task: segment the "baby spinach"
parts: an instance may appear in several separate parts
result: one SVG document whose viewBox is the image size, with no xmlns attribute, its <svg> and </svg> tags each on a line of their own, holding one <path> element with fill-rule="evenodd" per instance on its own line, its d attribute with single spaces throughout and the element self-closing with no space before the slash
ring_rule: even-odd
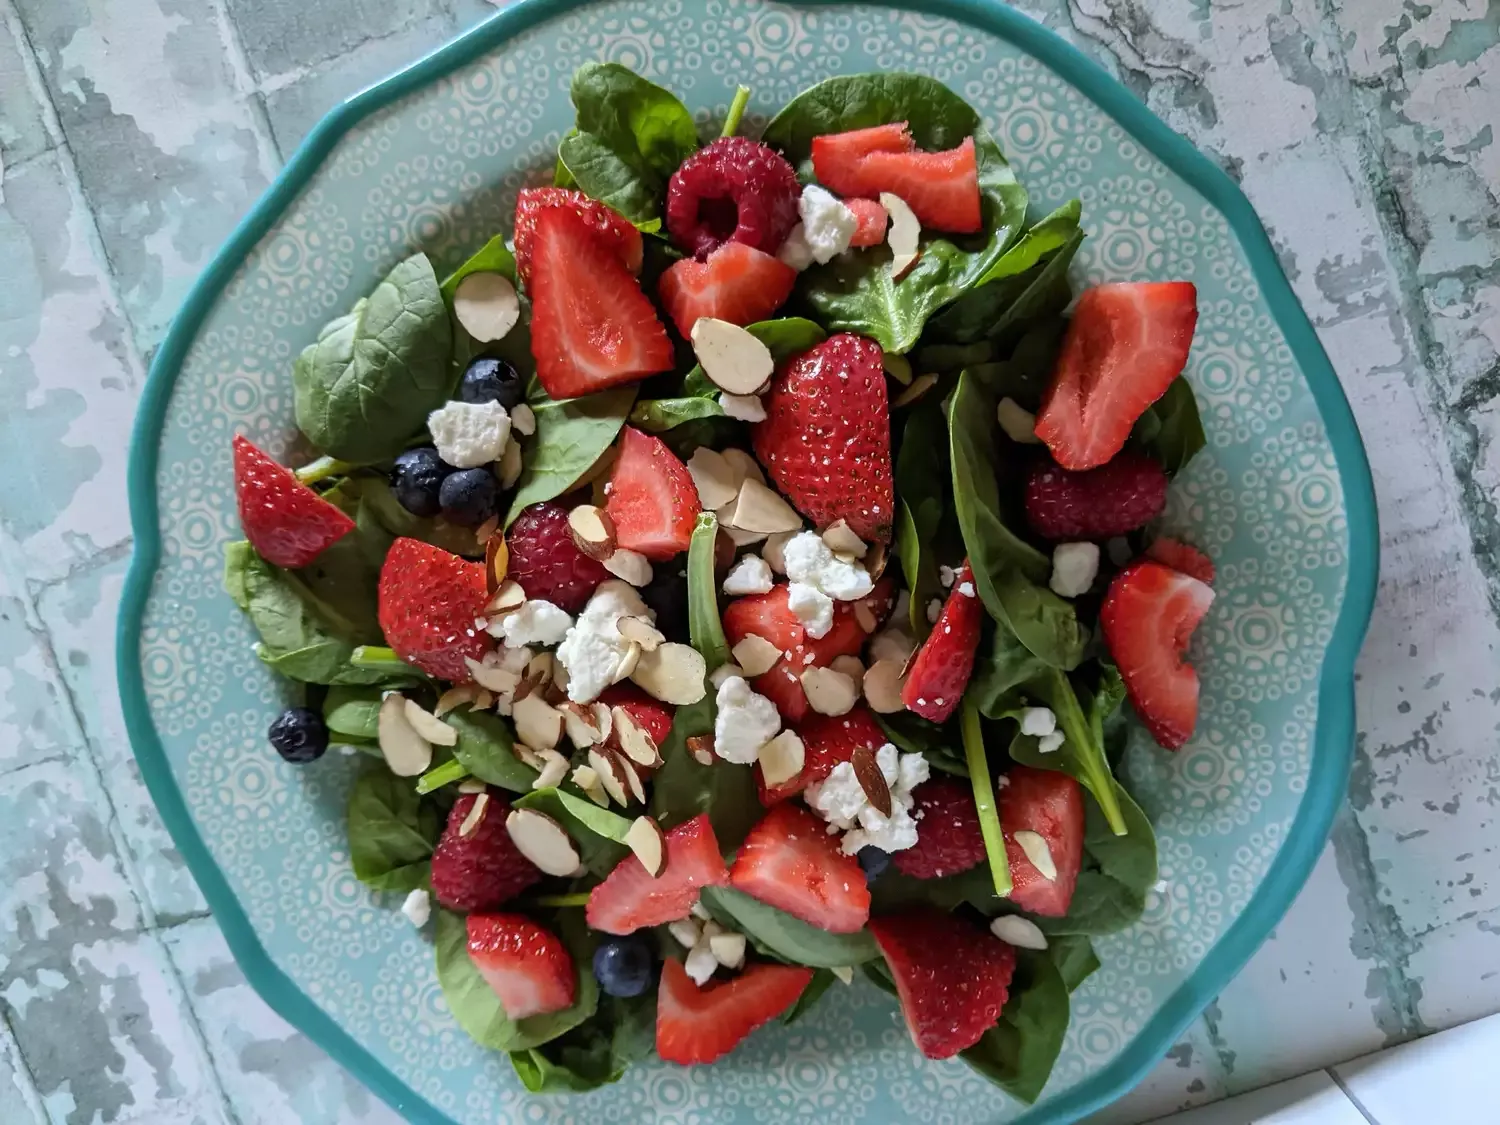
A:
<svg viewBox="0 0 1500 1125">
<path fill-rule="evenodd" d="M 297 359 L 293 371 L 295 417 L 299 427 L 320 451 L 350 463 L 373 463 L 395 457 L 421 429 L 428 413 L 446 403 L 453 385 L 452 334 L 448 312 L 430 261 L 421 252 L 398 264 L 367 298 L 361 298 L 350 313 L 329 323 Z"/>
<path fill-rule="evenodd" d="M 996 622 L 979 650 L 966 694 L 985 715 L 993 719 L 1003 717 L 1021 705 L 1020 688 L 1043 673 L 1048 666 L 1020 642 L 1015 633 L 1002 623 Z"/>
<path fill-rule="evenodd" d="M 781 1022 L 785 1025 L 792 1024 L 809 1011 L 838 978 L 828 968 L 818 968 L 796 1001 L 781 1015 Z"/>
<path fill-rule="evenodd" d="M 384 692 L 380 687 L 335 686 L 330 689 L 324 699 L 322 709 L 325 724 L 333 735 L 372 741 L 378 737 L 378 715 Z"/>
<path fill-rule="evenodd" d="M 623 841 L 632 821 L 601 807 L 589 800 L 557 788 L 544 788 L 528 793 L 513 803 L 514 808 L 532 808 L 549 816 L 563 826 L 573 840 L 583 866 L 596 875 L 607 875 L 630 851 Z"/>
<path fill-rule="evenodd" d="M 387 479 L 383 475 L 357 474 L 342 481 L 325 496 L 352 515 L 356 522 L 356 534 L 346 539 L 357 544 L 376 576 L 390 547 L 398 537 L 416 538 L 454 554 L 476 557 L 484 552 L 472 529 L 450 523 L 441 517 L 426 518 L 413 515 L 398 501 Z M 343 546 L 342 540 L 329 550 Z M 370 605 L 376 604 L 372 595 Z"/>
<path fill-rule="evenodd" d="M 591 470 L 616 438 L 635 400 L 635 386 L 616 388 L 577 399 L 551 400 L 534 377 L 529 383 L 527 400 L 537 418 L 535 435 L 523 443 L 523 471 L 506 518 L 506 527 L 528 506 L 557 497 L 570 490 Z"/>
<path fill-rule="evenodd" d="M 726 418 L 715 393 L 698 396 L 680 396 L 662 399 L 638 401 L 629 415 L 629 423 L 639 429 L 649 433 L 661 434 L 692 422 L 715 418 Z"/>
<path fill-rule="evenodd" d="M 709 674 L 729 660 L 729 647 L 724 633 L 718 604 L 715 570 L 715 550 L 718 533 L 718 520 L 712 512 L 701 512 L 697 518 L 690 541 L 687 570 L 689 631 L 692 644 L 704 658 Z"/>
<path fill-rule="evenodd" d="M 653 991 L 625 999 L 601 994 L 595 1014 L 559 1037 L 539 1047 L 511 1052 L 510 1059 L 522 1084 L 533 1093 L 585 1092 L 619 1080 L 631 1064 L 649 1056 L 655 1042 L 656 998 Z"/>
<path fill-rule="evenodd" d="M 1057 968 L 1069 992 L 1073 992 L 1090 976 L 1102 966 L 1089 938 L 1084 935 L 1064 935 L 1048 938 L 1048 954 Z"/>
<path fill-rule="evenodd" d="M 576 126 L 559 144 L 558 159 L 574 183 L 588 195 L 603 202 L 637 223 L 659 218 L 669 178 L 679 165 L 697 149 L 697 130 L 691 114 L 676 96 L 619 64 L 590 62 L 575 71 L 570 95 L 577 113 Z"/>
<path fill-rule="evenodd" d="M 1018 235 L 1025 218 L 1027 196 L 973 107 L 936 80 L 916 74 L 879 73 L 830 78 L 811 87 L 785 106 L 765 128 L 763 142 L 783 150 L 809 179 L 811 142 L 817 135 L 905 121 L 919 147 L 933 152 L 953 148 L 972 135 L 975 144 L 982 211 L 982 232 L 971 236 L 924 236 L 918 261 L 900 281 L 892 281 L 888 246 L 839 257 L 805 272 L 799 289 L 829 331 L 852 331 L 875 338 L 887 352 L 905 353 L 915 345 L 929 316 L 980 282 Z"/>
<path fill-rule="evenodd" d="M 1185 377 L 1179 376 L 1169 386 L 1163 396 L 1150 406 L 1136 423 L 1132 433 L 1132 440 L 1161 463 L 1169 476 L 1178 473 L 1207 442 L 1193 391 Z"/>
<path fill-rule="evenodd" d="M 347 816 L 347 830 L 352 869 L 359 880 L 380 891 L 409 891 L 426 884 L 430 858 L 443 826 L 438 806 L 416 794 L 409 780 L 397 778 L 382 765 L 369 767 L 357 778 L 350 795 Z"/>
<path fill-rule="evenodd" d="M 1015 280 L 1020 286 L 1007 299 L 1001 311 L 988 328 L 986 335 L 1000 349 L 1009 348 L 1033 324 L 1044 319 L 1060 315 L 1070 303 L 1072 294 L 1068 273 L 1071 263 L 1085 236 L 1082 230 L 1074 232 L 1065 244 L 1043 263 L 1020 275 Z"/>
<path fill-rule="evenodd" d="M 451 303 L 461 282 L 472 274 L 486 272 L 501 274 L 514 284 L 517 280 L 516 262 L 513 253 L 506 247 L 504 235 L 496 235 L 442 282 L 440 290 L 445 300 Z"/>
<path fill-rule="evenodd" d="M 960 1058 L 980 1074 L 1028 1105 L 1034 1102 L 1043 1089 L 1060 1052 L 1070 1018 L 1069 988 L 1048 952 L 1019 951 L 1008 999 L 995 1026 L 985 1033 L 975 1045 L 960 1052 Z"/>
<path fill-rule="evenodd" d="M 1145 910 L 1148 895 L 1158 879 L 1157 845 L 1150 821 L 1126 790 L 1115 782 L 1114 795 L 1128 832 L 1116 836 L 1095 803 L 1089 802 L 1086 809 L 1085 862 L 1078 879 L 1067 916 L 1061 919 L 1036 917 L 1032 919 L 1047 935 L 1099 935 L 1121 931 L 1136 922 Z"/>
<path fill-rule="evenodd" d="M 911 631 L 918 640 L 924 639 L 931 627 L 925 610 L 931 598 L 942 596 L 937 549 L 939 532 L 947 508 L 945 500 L 949 489 L 949 472 L 946 455 L 946 423 L 937 396 L 930 396 L 910 410 L 894 469 L 897 510 L 895 537 L 897 551 L 910 594 L 909 613 Z"/>
<path fill-rule="evenodd" d="M 803 921 L 790 914 L 731 887 L 703 887 L 700 898 L 704 906 L 724 925 L 744 934 L 761 953 L 795 964 L 827 968 L 858 965 L 880 956 L 873 937 L 866 928 L 852 934 L 832 933 Z"/>
<path fill-rule="evenodd" d="M 446 715 L 444 720 L 458 732 L 458 741 L 452 749 L 454 759 L 473 776 L 489 784 L 516 792 L 528 793 L 537 776 L 536 771 L 519 760 L 514 753 L 512 730 L 505 720 L 492 713 L 461 708 Z"/>
</svg>

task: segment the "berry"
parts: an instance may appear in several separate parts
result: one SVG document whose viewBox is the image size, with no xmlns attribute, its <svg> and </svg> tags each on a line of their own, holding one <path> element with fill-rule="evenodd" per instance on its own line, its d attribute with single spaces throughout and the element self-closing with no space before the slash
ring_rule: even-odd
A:
<svg viewBox="0 0 1500 1125">
<path fill-rule="evenodd" d="M 625 998 L 639 996 L 649 988 L 653 980 L 655 963 L 651 947 L 638 936 L 612 938 L 603 942 L 595 949 L 592 962 L 593 972 L 602 990 L 608 995 Z"/>
<path fill-rule="evenodd" d="M 488 799 L 480 819 L 466 837 L 460 831 L 479 796 L 475 794 L 461 794 L 449 814 L 445 828 L 431 858 L 431 889 L 438 902 L 449 909 L 462 912 L 494 910 L 544 877 L 541 872 L 517 850 L 505 826 L 509 805 L 501 791 L 491 788 L 486 791 Z"/>
<path fill-rule="evenodd" d="M 440 458 L 434 447 L 424 446 L 407 450 L 396 457 L 390 479 L 393 492 L 401 506 L 414 515 L 425 518 L 436 516 L 441 511 L 440 489 L 445 479 L 456 470 Z"/>
<path fill-rule="evenodd" d="M 873 845 L 869 845 L 859 850 L 856 857 L 860 866 L 864 872 L 868 883 L 872 883 L 889 867 L 891 860 L 891 854 Z"/>
<path fill-rule="evenodd" d="M 518 194 L 515 218 L 514 244 L 518 275 L 525 284 L 530 283 L 530 268 L 538 215 L 543 209 L 559 207 L 573 211 L 593 233 L 599 243 L 632 274 L 640 274 L 643 258 L 643 241 L 639 230 L 623 216 L 606 205 L 590 198 L 581 191 L 553 187 L 523 188 Z"/>
<path fill-rule="evenodd" d="M 925 908 L 908 913 L 871 919 L 870 928 L 893 976 L 906 1024 L 918 1048 L 927 1058 L 948 1059 L 978 1041 L 996 1022 L 1008 996 L 1016 959 L 1014 948 L 959 916 Z"/>
<path fill-rule="evenodd" d="M 294 707 L 284 711 L 269 725 L 268 738 L 272 745 L 286 761 L 297 764 L 315 761 L 325 753 L 329 740 L 329 733 L 322 716 L 319 712 L 305 707 Z"/>
<path fill-rule="evenodd" d="M 794 269 L 773 256 L 740 243 L 729 243 L 710 254 L 705 263 L 689 258 L 676 262 L 664 272 L 658 282 L 658 294 L 679 332 L 689 338 L 694 325 L 700 317 L 712 317 L 743 326 L 770 318 L 789 297 L 798 275 Z"/>
<path fill-rule="evenodd" d="M 497 513 L 500 494 L 500 487 L 492 472 L 486 467 L 454 471 L 441 482 L 439 494 L 442 515 L 452 523 L 465 527 L 478 527 Z"/>
<path fill-rule="evenodd" d="M 355 528 L 354 521 L 340 509 L 297 480 L 294 475 L 241 435 L 232 442 L 237 506 L 244 533 L 257 554 L 275 566 L 293 568 L 307 566 L 328 547 Z"/>
<path fill-rule="evenodd" d="M 1136 282 L 1099 285 L 1086 290 L 1078 300 L 1038 416 L 1034 434 L 1047 445 L 1056 461 L 1067 470 L 1086 470 L 1105 464 L 1123 448 L 1136 422 L 1151 404 L 1161 397 L 1186 364 L 1197 320 L 1196 289 L 1190 282 Z"/>
<path fill-rule="evenodd" d="M 896 853 L 894 860 L 897 869 L 909 876 L 920 879 L 939 878 L 968 870 L 987 858 L 971 785 L 940 775 L 914 788 L 912 815 L 918 826 L 918 840 L 913 847 Z"/>
<path fill-rule="evenodd" d="M 577 976 L 571 955 L 557 936 L 526 916 L 515 914 L 471 914 L 467 921 L 468 953 L 476 968 L 500 1000 L 507 1017 L 513 1021 L 569 1008 L 574 1003 Z"/>
<path fill-rule="evenodd" d="M 767 419 L 752 428 L 756 456 L 785 497 L 818 527 L 825 527 L 842 518 L 865 542 L 889 542 L 894 504 L 890 444 L 890 420 L 881 349 L 874 341 L 850 334 L 836 334 L 780 369 L 764 399 Z"/>
<path fill-rule="evenodd" d="M 1163 537 L 1153 541 L 1146 551 L 1148 557 L 1211 586 L 1216 573 L 1214 564 L 1210 558 L 1197 548 L 1174 539 Z"/>
<path fill-rule="evenodd" d="M 1137 561 L 1119 573 L 1111 583 L 1100 612 L 1100 622 L 1107 647 L 1120 672 L 1130 698 L 1143 723 L 1161 746 L 1174 750 L 1185 744 L 1195 728 L 1200 684 L 1195 670 L 1182 659 L 1194 631 L 1213 603 L 1214 591 L 1202 581 L 1153 561 Z"/>
<path fill-rule="evenodd" d="M 918 150 L 903 121 L 898 123 L 812 138 L 811 155 L 818 182 L 843 196 L 875 198 L 884 191 L 897 195 L 913 210 L 923 228 L 967 234 L 981 229 L 981 210 L 976 153 L 973 137 L 967 137 L 956 148 L 934 153 Z"/>
<path fill-rule="evenodd" d="M 1024 498 L 1026 518 L 1032 530 L 1042 538 L 1055 541 L 1095 540 L 1126 534 L 1141 527 L 1159 515 L 1165 507 L 1168 479 L 1160 465 L 1148 455 L 1123 450 L 1105 465 L 1079 472 L 1069 471 L 1046 459 L 1034 466 L 1027 479 Z"/>
<path fill-rule="evenodd" d="M 889 215 L 885 207 L 876 200 L 851 198 L 842 202 L 855 214 L 858 225 L 850 241 L 850 247 L 865 247 L 877 245 L 885 241 Z"/>
<path fill-rule="evenodd" d="M 884 732 L 868 709 L 861 705 L 842 716 L 825 716 L 809 710 L 798 724 L 797 731 L 804 744 L 804 766 L 797 775 L 774 787 L 765 787 L 758 767 L 757 778 L 761 802 L 768 807 L 803 791 L 807 786 L 824 780 L 839 763 L 851 760 L 856 750 L 865 747 L 876 750 L 887 741 Z"/>
<path fill-rule="evenodd" d="M 971 675 L 985 612 L 976 589 L 971 568 L 967 560 L 959 573 L 937 621 L 912 662 L 902 692 L 902 698 L 908 709 L 933 722 L 945 722 L 957 708 Z"/>
<path fill-rule="evenodd" d="M 525 397 L 525 381 L 513 365 L 501 358 L 481 357 L 471 362 L 463 375 L 459 388 L 459 400 L 473 404 L 495 402 L 509 410 L 523 402 Z"/>
<path fill-rule="evenodd" d="M 788 802 L 777 805 L 749 832 L 730 869 L 730 884 L 736 889 L 830 933 L 852 933 L 861 930 L 868 920 L 871 900 L 866 880 L 857 859 L 840 851 L 838 837 L 829 835 L 823 822 L 799 803 Z"/>
<path fill-rule="evenodd" d="M 474 627 L 489 597 L 483 563 L 467 561 L 417 539 L 397 538 L 384 559 L 378 586 L 378 620 L 387 642 L 400 659 L 437 678 L 462 684 L 471 678 L 465 659 L 481 660 L 492 645 L 488 636 Z"/>
<path fill-rule="evenodd" d="M 641 928 L 664 924 L 687 916 L 704 886 L 728 884 L 729 878 L 712 828 L 705 813 L 666 832 L 667 860 L 661 874 L 653 878 L 635 855 L 626 856 L 591 892 L 586 909 L 586 922 L 592 929 L 623 936 Z"/>
<path fill-rule="evenodd" d="M 658 995 L 656 1051 L 663 1060 L 686 1066 L 712 1062 L 731 1052 L 748 1034 L 781 1014 L 800 996 L 814 975 L 811 968 L 768 963 L 751 964 L 730 980 L 713 981 L 700 989 L 687 974 L 679 960 L 669 959 L 663 965 Z"/>
<path fill-rule="evenodd" d="M 653 561 L 664 562 L 687 550 L 700 508 L 696 487 L 686 467 L 660 439 L 628 426 L 624 430 L 619 453 L 607 489 L 606 511 L 615 525 L 618 546 L 638 552 Z"/>
<path fill-rule="evenodd" d="M 599 697 L 599 702 L 612 709 L 619 708 L 628 713 L 659 747 L 664 745 L 669 737 L 675 714 L 675 706 L 657 700 L 632 683 L 622 682 L 606 689 Z M 612 729 L 605 745 L 620 749 L 618 732 Z"/>
<path fill-rule="evenodd" d="M 1049 918 L 1066 916 L 1081 867 L 1084 843 L 1085 813 L 1082 789 L 1078 782 L 1064 773 L 1016 765 L 1005 776 L 1005 785 L 998 790 L 997 801 L 1013 888 L 1009 899 L 1023 909 Z M 1049 879 L 1034 866 L 1014 838 L 1016 832 L 1026 830 L 1036 832 L 1044 839 L 1056 870 L 1055 878 Z"/>
<path fill-rule="evenodd" d="M 586 556 L 578 547 L 569 530 L 567 510 L 550 501 L 528 506 L 517 518 L 506 535 L 510 556 L 507 577 L 520 585 L 528 597 L 549 601 L 571 614 L 582 610 L 595 588 L 611 576 L 603 564 Z"/>
<path fill-rule="evenodd" d="M 531 350 L 537 365 L 537 378 L 553 399 L 579 397 L 673 368 L 673 348 L 664 326 L 634 277 L 580 215 L 568 207 L 544 207 L 537 212 L 531 249 L 536 267 L 531 277 Z"/>
<path fill-rule="evenodd" d="M 670 640 L 685 643 L 689 638 L 688 601 L 685 565 L 674 565 L 654 567 L 652 582 L 640 590 L 641 597 L 656 615 L 656 627 Z"/>
<path fill-rule="evenodd" d="M 702 260 L 726 242 L 739 242 L 774 256 L 797 221 L 801 189 L 794 170 L 782 156 L 758 141 L 734 136 L 716 139 L 687 158 L 673 174 L 668 184 L 666 224 L 674 242 L 685 252 Z"/>
</svg>

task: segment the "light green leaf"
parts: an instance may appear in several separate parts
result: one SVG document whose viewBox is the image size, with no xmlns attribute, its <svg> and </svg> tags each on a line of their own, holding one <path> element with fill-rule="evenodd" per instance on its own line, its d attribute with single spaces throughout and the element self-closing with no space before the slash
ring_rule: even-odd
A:
<svg viewBox="0 0 1500 1125">
<path fill-rule="evenodd" d="M 759 951 L 792 964 L 829 968 L 858 965 L 879 957 L 879 949 L 867 928 L 851 934 L 833 933 L 808 923 L 731 887 L 704 887 L 700 895 L 702 903 L 721 923 L 746 935 Z"/>
<path fill-rule="evenodd" d="M 629 414 L 637 392 L 634 386 L 620 387 L 581 398 L 558 401 L 549 398 L 534 378 L 529 386 L 527 400 L 536 417 L 536 433 L 523 443 L 523 472 L 506 519 L 507 527 L 530 505 L 555 498 L 570 490 L 590 471 L 614 441 Z"/>
</svg>

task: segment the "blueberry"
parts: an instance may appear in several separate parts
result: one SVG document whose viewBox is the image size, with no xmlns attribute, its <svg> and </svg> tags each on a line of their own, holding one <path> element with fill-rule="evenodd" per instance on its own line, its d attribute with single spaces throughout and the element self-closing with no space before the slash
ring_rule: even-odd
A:
<svg viewBox="0 0 1500 1125">
<path fill-rule="evenodd" d="M 473 468 L 453 472 L 442 481 L 439 496 L 442 513 L 450 522 L 467 527 L 478 527 L 497 512 L 500 491 L 498 483 L 489 468 Z"/>
<path fill-rule="evenodd" d="M 504 360 L 486 357 L 482 357 L 473 361 L 466 370 L 459 389 L 459 396 L 462 401 L 473 404 L 497 402 L 508 410 L 521 403 L 525 395 L 525 383 L 513 366 Z"/>
<path fill-rule="evenodd" d="M 594 973 L 604 993 L 618 997 L 635 997 L 646 991 L 654 976 L 654 959 L 647 943 L 638 936 L 608 939 L 596 948 L 592 964 Z"/>
<path fill-rule="evenodd" d="M 314 761 L 321 757 L 327 749 L 329 738 L 328 730 L 321 715 L 317 711 L 303 707 L 294 707 L 286 710 L 273 721 L 268 732 L 269 741 L 286 761 L 299 764 Z"/>
<path fill-rule="evenodd" d="M 686 571 L 680 564 L 656 565 L 652 581 L 640 591 L 641 597 L 656 614 L 656 627 L 670 639 L 685 642 L 688 638 L 688 601 Z"/>
<path fill-rule="evenodd" d="M 417 516 L 430 517 L 437 515 L 441 508 L 439 493 L 443 480 L 454 472 L 454 468 L 441 460 L 435 448 L 427 446 L 407 450 L 396 458 L 391 475 L 392 489 L 399 503 L 408 511 Z"/>
<path fill-rule="evenodd" d="M 891 858 L 890 854 L 875 846 L 867 846 L 860 849 L 857 855 L 858 862 L 866 874 L 867 882 L 873 882 L 885 871 L 889 864 Z"/>
</svg>

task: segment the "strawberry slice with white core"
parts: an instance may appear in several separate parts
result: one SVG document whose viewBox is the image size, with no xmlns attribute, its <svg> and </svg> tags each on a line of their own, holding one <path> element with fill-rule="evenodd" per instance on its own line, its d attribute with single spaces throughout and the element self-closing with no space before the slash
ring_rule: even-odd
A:
<svg viewBox="0 0 1500 1125">
<path fill-rule="evenodd" d="M 826 825 L 800 804 L 788 802 L 777 805 L 752 829 L 737 854 L 730 873 L 731 886 L 830 933 L 857 933 L 868 922 L 871 898 L 864 872 L 855 858 L 840 852 L 837 836 L 829 836 Z"/>
<path fill-rule="evenodd" d="M 690 339 L 694 324 L 701 317 L 710 317 L 743 326 L 770 318 L 790 295 L 797 277 L 796 271 L 772 255 L 744 243 L 730 241 L 711 252 L 703 263 L 691 258 L 678 261 L 663 273 L 658 283 L 658 294 L 681 335 Z"/>
<path fill-rule="evenodd" d="M 607 488 L 606 510 L 615 527 L 618 547 L 633 550 L 654 561 L 668 561 L 688 548 L 695 523 L 701 509 L 695 484 L 686 467 L 659 438 L 625 426 L 618 457 Z"/>
</svg>

